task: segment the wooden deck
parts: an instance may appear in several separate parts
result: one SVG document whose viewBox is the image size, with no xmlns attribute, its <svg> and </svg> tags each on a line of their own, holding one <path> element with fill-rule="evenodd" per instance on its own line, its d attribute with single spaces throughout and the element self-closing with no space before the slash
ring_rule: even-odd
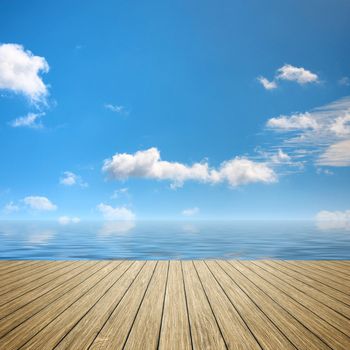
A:
<svg viewBox="0 0 350 350">
<path fill-rule="evenodd" d="M 309 350 L 332 349 L 350 350 L 350 261 L 219 261 L 0 261 L 0 350 L 23 349 L 143 349 L 185 350 L 190 349 L 305 349 Z"/>
</svg>

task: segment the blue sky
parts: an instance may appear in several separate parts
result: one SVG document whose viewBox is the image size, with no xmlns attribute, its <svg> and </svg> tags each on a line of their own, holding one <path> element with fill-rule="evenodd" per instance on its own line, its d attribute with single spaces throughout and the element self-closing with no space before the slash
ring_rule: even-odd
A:
<svg viewBox="0 0 350 350">
<path fill-rule="evenodd" d="M 89 219 L 186 219 L 308 219 L 316 216 L 350 220 L 350 68 L 349 64 L 350 42 L 349 1 L 250 1 L 246 2 L 216 1 L 89 1 L 79 2 L 9 1 L 0 3 L 0 217 L 4 219 L 58 219 L 67 222 Z"/>
</svg>

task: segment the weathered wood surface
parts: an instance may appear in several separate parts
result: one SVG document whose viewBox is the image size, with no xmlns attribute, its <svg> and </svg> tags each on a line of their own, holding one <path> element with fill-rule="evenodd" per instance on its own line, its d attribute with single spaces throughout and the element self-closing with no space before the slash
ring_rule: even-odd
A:
<svg viewBox="0 0 350 350">
<path fill-rule="evenodd" d="M 338 349 L 350 350 L 350 261 L 292 261 L 270 260 L 243 261 L 233 260 L 210 260 L 204 261 L 0 261 L 0 349 L 8 350 L 17 349 L 160 349 L 164 350 L 211 349 L 297 349 L 301 350 Z"/>
</svg>

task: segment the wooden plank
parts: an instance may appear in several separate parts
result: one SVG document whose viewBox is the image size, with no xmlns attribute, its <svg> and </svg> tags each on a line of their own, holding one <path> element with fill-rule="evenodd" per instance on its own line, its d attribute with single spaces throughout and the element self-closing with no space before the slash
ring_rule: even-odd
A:
<svg viewBox="0 0 350 350">
<path fill-rule="evenodd" d="M 223 270 L 230 276 L 239 287 L 280 331 L 297 349 L 319 350 L 324 349 L 324 350 L 331 348 L 328 346 L 306 327 L 297 320 L 278 304 L 267 294 L 259 288 L 230 264 L 228 262 L 220 261 L 218 263 Z M 263 334 L 269 335 L 269 325 L 264 326 L 263 324 L 264 329 L 259 332 Z M 262 339 L 263 344 L 270 344 L 271 342 L 268 337 Z M 261 335 L 257 334 L 260 339 Z M 269 346 L 274 346 L 274 343 Z"/>
<path fill-rule="evenodd" d="M 65 283 L 60 285 L 40 298 L 33 301 L 25 305 L 14 312 L 1 319 L 0 324 L 0 338 L 7 334 L 16 327 L 45 308 L 51 308 L 55 306 L 51 304 L 71 292 L 73 298 L 76 290 L 80 290 L 82 291 L 88 288 L 95 280 L 94 274 L 98 273 L 103 268 L 108 265 L 108 262 L 95 262 L 95 264 L 90 266 L 88 270 L 82 271 L 75 277 Z"/>
<path fill-rule="evenodd" d="M 187 309 L 185 292 L 184 287 L 182 270 L 180 261 L 170 261 L 167 286 L 165 300 L 163 316 L 159 345 L 159 350 L 188 350 L 192 349 L 191 337 Z"/>
<path fill-rule="evenodd" d="M 169 262 L 165 261 L 160 261 L 158 263 L 151 282 L 147 290 L 132 327 L 124 347 L 122 349 L 141 350 L 156 350 L 158 347 L 159 338 L 162 316 L 168 271 Z"/>
<path fill-rule="evenodd" d="M 105 349 L 158 349 L 162 350 L 219 349 L 262 349 L 267 350 L 284 349 L 313 350 L 350 349 L 350 286 L 349 282 L 350 261 L 146 261 L 27 261 L 0 261 L 0 291 L 6 291 L 0 298 L 0 349 L 54 349 L 58 350 Z"/>
<path fill-rule="evenodd" d="M 350 306 L 350 297 L 344 293 L 334 289 L 322 283 L 315 280 L 310 276 L 306 276 L 295 271 L 295 270 L 291 269 L 289 264 L 283 261 L 265 261 L 265 263 L 277 268 L 282 271 L 286 275 L 290 276 L 309 286 L 316 288 L 326 294 L 330 297 L 335 299 L 349 306 Z"/>
<path fill-rule="evenodd" d="M 84 261 L 77 261 L 72 264 L 60 270 L 60 275 L 54 275 L 52 279 L 48 280 L 45 284 L 37 286 L 35 284 L 28 285 L 28 290 L 20 289 L 22 290 L 16 290 L 6 295 L 7 298 L 2 297 L 0 301 L 4 302 L 0 307 L 0 319 L 1 319 L 33 301 L 41 297 L 63 283 L 65 283 L 70 279 L 97 263 L 96 261 L 92 262 Z"/>
<path fill-rule="evenodd" d="M 267 350 L 282 349 L 295 349 L 295 346 L 291 342 L 261 310 L 251 299 L 238 285 L 233 277 L 229 276 L 229 272 L 223 262 L 207 261 L 206 263 L 220 285 L 249 328 L 251 332 L 257 340 L 262 348 Z"/>
<path fill-rule="evenodd" d="M 261 349 L 260 345 L 242 318 L 212 274 L 206 265 L 203 261 L 196 261 L 194 264 L 204 289 L 222 333 L 228 348 L 231 349 Z"/>
<path fill-rule="evenodd" d="M 21 288 L 27 284 L 33 282 L 37 283 L 41 279 L 54 272 L 58 271 L 64 267 L 73 263 L 70 261 L 62 262 L 55 264 L 50 264 L 47 266 L 43 265 L 35 268 L 35 269 L 31 275 L 30 273 L 26 276 L 21 277 L 16 274 L 13 275 L 11 281 L 1 282 L 4 283 L 0 289 L 0 296 L 2 296 L 10 291 L 15 290 Z"/>
<path fill-rule="evenodd" d="M 67 309 L 63 312 L 44 328 L 30 339 L 25 345 L 25 349 L 29 349 L 36 350 L 36 349 L 47 350 L 53 349 L 72 327 L 94 307 L 100 300 L 120 279 L 133 263 L 134 262 L 126 261 L 118 265 L 115 269 L 80 298 Z"/>
<path fill-rule="evenodd" d="M 2 293 L 2 291 L 3 287 L 8 285 L 14 282 L 19 282 L 23 279 L 27 277 L 30 277 L 36 274 L 39 274 L 49 268 L 58 268 L 61 263 L 56 263 L 52 261 L 48 262 L 42 261 L 38 261 L 38 263 L 34 265 L 23 267 L 21 269 L 17 270 L 15 274 L 13 273 L 7 274 L 0 277 L 1 284 L 0 289 L 0 293 Z"/>
<path fill-rule="evenodd" d="M 56 346 L 54 350 L 65 349 L 79 350 L 82 349 L 88 349 L 91 344 L 98 334 L 103 326 L 106 322 L 123 297 L 125 293 L 138 275 L 145 264 L 145 262 L 136 261 L 107 292 L 73 327 L 67 327 L 68 324 L 72 324 L 72 319 L 69 319 L 70 311 L 66 317 L 63 313 L 57 320 L 60 318 L 62 323 L 61 326 L 56 320 L 55 325 L 58 329 L 62 328 L 65 331 L 61 334 L 66 333 L 64 336 Z"/>
<path fill-rule="evenodd" d="M 243 265 L 248 267 L 253 270 L 266 281 L 274 285 L 278 289 L 283 292 L 308 309 L 320 318 L 331 324 L 339 330 L 345 334 L 346 334 L 350 328 L 350 323 L 349 319 L 340 314 L 329 307 L 320 302 L 314 298 L 297 289 L 294 285 L 297 285 L 297 281 L 289 283 L 285 282 L 289 279 L 286 275 L 283 279 L 275 277 L 275 275 L 271 273 L 272 269 L 270 268 L 263 269 L 259 264 L 258 266 L 259 262 L 253 262 L 242 262 Z"/>
<path fill-rule="evenodd" d="M 242 273 L 267 294 L 268 294 L 282 307 L 325 342 L 329 346 L 332 348 L 339 349 L 348 350 L 350 344 L 349 337 L 316 315 L 308 309 L 285 293 L 264 279 L 252 269 L 249 268 L 240 262 L 236 262 L 234 263 L 230 262 L 234 267 Z"/>
<path fill-rule="evenodd" d="M 193 349 L 225 349 L 227 348 L 211 308 L 197 274 L 192 261 L 182 261 L 184 280 L 189 316 L 192 337 Z"/>
<path fill-rule="evenodd" d="M 324 284 L 338 291 L 343 293 L 348 296 L 350 295 L 350 291 L 348 287 L 341 283 L 333 281 L 323 275 L 319 274 L 319 272 L 315 269 L 310 270 L 304 266 L 297 262 L 289 261 L 284 261 L 287 265 L 288 263 L 288 268 L 292 269 L 302 275 L 309 277 L 314 280 Z"/>
<path fill-rule="evenodd" d="M 345 316 L 345 320 L 350 318 L 350 307 L 323 293 L 318 290 L 303 283 L 289 276 L 282 271 L 279 270 L 278 266 L 271 266 L 265 262 L 261 261 L 253 261 L 255 265 L 260 267 L 279 280 L 273 279 L 277 284 L 279 288 L 281 288 L 288 291 L 290 296 L 294 296 L 297 300 L 301 299 L 302 293 L 306 293 L 303 299 L 303 304 L 304 306 L 313 308 L 315 306 L 319 311 L 319 312 L 327 317 L 328 314 L 332 320 L 332 312 L 328 310 L 329 308 L 335 312 L 339 313 L 343 316 Z M 297 290 L 301 293 L 295 292 L 290 293 L 290 292 Z M 320 307 L 320 303 L 322 304 Z"/>
<path fill-rule="evenodd" d="M 94 350 L 101 349 L 105 350 L 110 349 L 122 349 L 126 341 L 131 328 L 154 272 L 157 263 L 154 261 L 148 261 L 134 282 L 128 290 L 123 298 L 113 312 L 93 342 L 89 349 Z"/>
<path fill-rule="evenodd" d="M 318 262 L 314 262 L 314 263 L 320 265 L 318 266 L 326 267 L 327 269 L 336 271 L 341 273 L 347 276 L 348 277 L 350 277 L 350 267 L 348 266 L 340 265 L 332 261 L 322 261 Z"/>
<path fill-rule="evenodd" d="M 8 274 L 27 268 L 30 266 L 34 266 L 40 262 L 37 260 L 31 260 L 11 261 L 6 261 L 0 260 L 0 278 L 5 275 Z"/>
<path fill-rule="evenodd" d="M 335 264 L 337 264 L 339 266 L 344 266 L 348 268 L 350 268 L 350 261 L 348 260 L 329 260 L 331 261 Z"/>
<path fill-rule="evenodd" d="M 115 263 L 109 262 L 90 278 L 80 284 L 68 293 L 57 299 L 47 307 L 44 308 L 9 332 L 0 339 L 0 349 L 3 348 L 7 350 L 17 349 L 22 346 L 33 337 L 37 333 L 69 307 L 91 289 L 95 287 L 101 282 L 104 286 L 106 280 L 110 274 L 117 266 Z M 3 323 L 1 323 L 0 332 L 3 330 Z"/>
<path fill-rule="evenodd" d="M 333 268 L 328 263 L 325 267 L 322 262 L 320 263 L 305 261 L 301 261 L 300 264 L 309 268 L 312 269 L 314 268 L 325 274 L 329 277 L 337 277 L 337 281 L 344 279 L 345 279 L 345 283 L 350 286 L 350 276 L 345 274 L 344 271 L 338 271 L 338 269 L 337 268 Z"/>
</svg>

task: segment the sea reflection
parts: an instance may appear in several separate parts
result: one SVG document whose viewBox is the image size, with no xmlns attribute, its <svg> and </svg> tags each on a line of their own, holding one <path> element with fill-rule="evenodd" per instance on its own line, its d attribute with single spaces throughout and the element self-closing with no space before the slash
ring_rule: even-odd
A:
<svg viewBox="0 0 350 350">
<path fill-rule="evenodd" d="M 213 258 L 230 259 L 260 259 L 264 258 L 285 259 L 350 259 L 350 228 L 348 222 L 326 221 L 288 221 L 283 222 L 243 221 L 157 221 L 104 221 L 68 222 L 62 222 L 36 221 L 0 221 L 0 259 L 209 259 Z"/>
<path fill-rule="evenodd" d="M 104 223 L 103 223 L 102 227 L 98 230 L 99 235 L 106 237 L 107 236 L 125 234 L 132 230 L 135 226 L 136 226 L 135 221 L 108 221 Z"/>
<path fill-rule="evenodd" d="M 184 224 L 182 227 L 182 228 L 185 233 L 194 234 L 198 234 L 200 233 L 200 229 L 198 225 L 190 224 Z"/>
<path fill-rule="evenodd" d="M 317 228 L 322 231 L 342 230 L 343 231 L 350 231 L 350 221 L 348 220 L 317 220 L 316 223 Z"/>
<path fill-rule="evenodd" d="M 51 229 L 46 229 L 42 230 L 38 229 L 34 229 L 28 236 L 28 243 L 36 245 L 37 244 L 47 244 L 55 235 L 55 231 Z"/>
</svg>

